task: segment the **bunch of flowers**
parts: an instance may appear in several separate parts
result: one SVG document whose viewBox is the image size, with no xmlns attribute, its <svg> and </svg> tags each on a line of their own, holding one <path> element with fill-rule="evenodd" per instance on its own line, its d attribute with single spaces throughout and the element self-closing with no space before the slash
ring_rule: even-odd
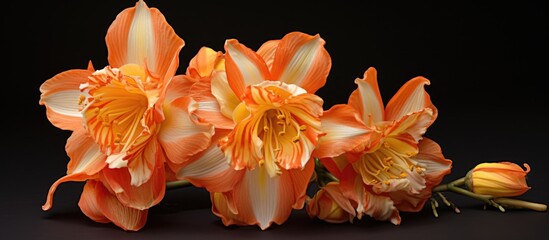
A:
<svg viewBox="0 0 549 240">
<path fill-rule="evenodd" d="M 283 224 L 289 217 L 293 209 L 305 209 L 310 216 L 336 223 L 349 222 L 367 215 L 381 221 L 401 224 L 400 211 L 417 212 L 429 201 L 436 217 L 439 198 L 458 213 L 458 208 L 444 197 L 441 192 L 450 191 L 478 199 L 503 211 L 507 208 L 526 208 L 544 212 L 547 205 L 514 199 L 529 189 L 525 180 L 529 167 L 525 171 L 516 164 L 507 162 L 479 164 L 464 177 L 446 184 L 440 184 L 452 168 L 452 161 L 445 158 L 438 143 L 423 136 L 439 114 L 424 87 L 431 82 L 423 77 L 413 78 L 403 85 L 386 105 L 382 101 L 375 68 L 368 68 L 362 78 L 355 79 L 357 88 L 349 97 L 347 104 L 338 104 L 327 110 L 323 110 L 323 99 L 314 93 L 325 85 L 331 66 L 331 58 L 320 35 L 291 32 L 279 39 L 267 41 L 256 51 L 235 39 L 227 39 L 223 51 L 204 47 L 189 62 L 184 75 L 175 75 L 179 67 L 179 52 L 185 45 L 158 9 L 149 7 L 142 0 L 119 13 L 107 32 L 108 65 L 97 70 L 90 61 L 87 68 L 63 71 L 41 84 L 40 104 L 45 106 L 48 119 L 56 127 L 73 132 L 65 145 L 69 159 L 67 174 L 51 185 L 43 210 L 52 209 L 54 192 L 59 184 L 70 181 L 86 182 L 78 204 L 84 214 L 96 222 L 112 223 L 125 230 L 137 231 L 146 224 L 148 210 L 163 200 L 167 187 L 183 183 L 204 188 L 210 193 L 213 214 L 217 215 L 225 225 L 256 225 L 265 230 L 273 224 Z M 315 196 L 305 194 L 311 183 L 319 184 Z"/>
</svg>

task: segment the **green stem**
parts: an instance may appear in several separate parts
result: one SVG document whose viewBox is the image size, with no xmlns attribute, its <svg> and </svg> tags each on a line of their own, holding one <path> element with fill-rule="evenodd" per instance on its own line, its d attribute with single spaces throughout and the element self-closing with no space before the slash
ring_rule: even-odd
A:
<svg viewBox="0 0 549 240">
<path fill-rule="evenodd" d="M 189 181 L 185 180 L 177 180 L 179 181 L 175 181 L 167 182 L 166 184 L 166 188 L 167 190 L 192 186 L 192 185 Z"/>
<path fill-rule="evenodd" d="M 547 211 L 547 204 L 537 203 L 509 198 L 495 198 L 494 201 L 499 204 L 507 208 L 528 209 L 538 211 Z"/>
</svg>

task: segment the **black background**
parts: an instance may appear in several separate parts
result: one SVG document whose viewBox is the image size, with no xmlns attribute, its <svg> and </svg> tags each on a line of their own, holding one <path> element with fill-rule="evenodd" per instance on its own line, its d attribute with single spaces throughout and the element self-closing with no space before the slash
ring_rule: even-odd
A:
<svg viewBox="0 0 549 240">
<path fill-rule="evenodd" d="M 414 1 L 377 3 L 361 1 L 255 2 L 245 4 L 226 1 L 182 1 L 148 0 L 149 7 L 159 8 L 178 35 L 187 42 L 180 55 L 179 74 L 183 74 L 187 64 L 202 45 L 222 51 L 225 39 L 234 38 L 255 50 L 265 41 L 280 38 L 293 30 L 322 35 L 332 59 L 332 68 L 326 85 L 316 93 L 325 100 L 325 110 L 337 103 L 346 103 L 348 96 L 356 87 L 354 79 L 361 76 L 368 67 L 376 67 L 382 97 L 386 101 L 409 79 L 421 75 L 432 81 L 427 90 L 439 111 L 439 117 L 425 134 L 440 144 L 446 157 L 453 160 L 452 173 L 445 178 L 446 182 L 459 178 L 478 163 L 499 161 L 526 162 L 533 168 L 527 180 L 532 189 L 519 198 L 549 204 L 547 139 L 548 135 L 547 110 L 547 55 L 549 21 L 546 8 L 540 3 L 523 1 L 497 4 L 457 1 L 442 1 L 432 4 Z M 67 1 L 9 2 L 3 9 L 1 97 L 3 126 L 1 150 L 2 158 L 0 206 L 0 233 L 3 239 L 111 239 L 163 239 L 208 238 L 315 239 L 341 237 L 352 239 L 395 238 L 480 238 L 495 237 L 504 239 L 531 238 L 548 233 L 549 213 L 513 210 L 502 213 L 490 208 L 484 211 L 480 202 L 450 193 L 446 194 L 463 210 L 458 215 L 443 206 L 439 210 L 440 218 L 434 218 L 427 207 L 418 213 L 402 213 L 402 224 L 398 226 L 365 218 L 352 224 L 330 224 L 309 218 L 304 211 L 295 211 L 285 224 L 262 231 L 257 227 L 226 227 L 211 213 L 208 193 L 201 189 L 170 190 L 162 203 L 150 210 L 147 224 L 139 232 L 128 233 L 111 224 L 95 223 L 80 212 L 77 204 L 83 183 L 65 183 L 58 188 L 53 209 L 47 212 L 41 210 L 48 189 L 54 181 L 65 174 L 68 158 L 64 150 L 65 142 L 70 133 L 56 128 L 47 121 L 44 107 L 39 105 L 39 87 L 45 80 L 65 70 L 86 68 L 89 59 L 98 70 L 107 64 L 107 51 L 104 39 L 107 29 L 120 11 L 136 4 L 134 0 L 119 1 Z"/>
</svg>

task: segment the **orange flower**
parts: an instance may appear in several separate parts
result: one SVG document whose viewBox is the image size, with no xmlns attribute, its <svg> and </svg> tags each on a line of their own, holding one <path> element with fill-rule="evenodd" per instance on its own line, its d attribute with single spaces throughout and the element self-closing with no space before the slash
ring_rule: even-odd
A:
<svg viewBox="0 0 549 240">
<path fill-rule="evenodd" d="M 227 40 L 225 46 L 225 70 L 218 69 L 213 72 L 211 78 L 203 78 L 192 86 L 194 91 L 200 93 L 201 97 L 197 98 L 198 106 L 197 116 L 212 123 L 216 128 L 216 135 L 221 139 L 217 142 L 222 155 L 214 154 L 216 158 L 230 163 L 232 171 L 237 183 L 231 191 L 211 191 L 212 207 L 213 212 L 220 217 L 226 225 L 258 225 L 262 229 L 266 229 L 273 223 L 282 224 L 290 215 L 292 208 L 302 208 L 305 200 L 305 191 L 314 168 L 314 162 L 309 160 L 321 134 L 320 123 L 323 100 L 313 93 L 324 85 L 331 65 L 331 59 L 323 46 L 325 41 L 317 35 L 313 36 L 298 32 L 293 32 L 286 35 L 280 40 L 267 41 L 256 53 L 234 39 Z M 210 185 L 209 189 L 220 188 Z"/>
<path fill-rule="evenodd" d="M 352 222 L 356 215 L 355 209 L 352 205 L 350 200 L 343 195 L 338 182 L 330 182 L 319 190 L 312 199 L 307 202 L 306 211 L 311 218 L 316 217 L 330 223 L 335 223 Z"/>
<path fill-rule="evenodd" d="M 67 174 L 52 185 L 42 209 L 49 210 L 52 206 L 53 195 L 58 185 L 67 181 L 87 181 L 79 205 L 83 212 L 92 219 L 99 222 L 111 222 L 126 230 L 139 230 L 145 223 L 147 209 L 156 204 L 163 198 L 165 190 L 165 163 L 175 164 L 184 162 L 209 146 L 213 132 L 213 126 L 199 122 L 192 114 L 197 105 L 186 93 L 174 88 L 168 88 L 179 64 L 178 54 L 185 43 L 176 34 L 158 9 L 148 7 L 144 1 L 138 1 L 134 7 L 123 10 L 109 28 L 106 37 L 109 66 L 97 71 L 90 64 L 87 70 L 67 70 L 42 83 L 40 104 L 46 106 L 48 119 L 57 127 L 73 132 L 67 143 L 66 151 L 70 157 Z"/>
<path fill-rule="evenodd" d="M 466 176 L 466 185 L 474 193 L 496 197 L 512 197 L 521 195 L 530 189 L 526 182 L 526 176 L 530 171 L 529 165 L 525 163 L 524 166 L 527 170 L 524 170 L 517 164 L 510 162 L 501 162 L 497 163 L 481 163 L 474 167 Z"/>
<path fill-rule="evenodd" d="M 440 183 L 444 175 L 450 173 L 451 161 L 444 158 L 437 143 L 422 136 L 437 117 L 437 111 L 423 87 L 430 82 L 422 77 L 417 77 L 407 82 L 388 103 L 384 109 L 377 82 L 377 71 L 370 67 L 364 74 L 364 78 L 354 80 L 358 87 L 350 96 L 348 104 L 337 104 L 323 114 L 322 121 L 322 130 L 327 133 L 321 139 L 315 154 L 332 173 L 341 180 L 341 186 L 346 196 L 357 203 L 357 218 L 365 213 L 379 220 L 389 220 L 395 224 L 401 223 L 398 211 L 419 211 L 430 196 L 432 188 Z"/>
</svg>

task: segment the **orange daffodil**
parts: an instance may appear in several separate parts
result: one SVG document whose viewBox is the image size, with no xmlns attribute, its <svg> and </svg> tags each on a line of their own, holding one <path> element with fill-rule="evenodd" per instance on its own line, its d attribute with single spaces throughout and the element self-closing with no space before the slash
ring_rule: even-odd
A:
<svg viewBox="0 0 549 240">
<path fill-rule="evenodd" d="M 198 104 L 183 91 L 169 87 L 179 64 L 178 55 L 185 42 L 178 37 L 159 10 L 147 6 L 144 1 L 138 1 L 135 6 L 124 10 L 118 15 L 108 30 L 106 37 L 109 65 L 96 72 L 90 64 L 87 70 L 69 70 L 56 75 L 42 84 L 40 104 L 46 106 L 48 119 L 58 128 L 73 131 L 65 146 L 70 159 L 66 175 L 55 182 L 51 187 L 42 209 L 48 210 L 52 207 L 53 195 L 58 185 L 68 181 L 86 181 L 79 205 L 84 214 L 98 222 L 111 222 L 126 230 L 137 230 L 143 227 L 146 221 L 148 209 L 158 203 L 164 197 L 166 176 L 165 163 L 178 170 L 177 165 L 190 160 L 193 155 L 206 149 L 210 144 L 213 126 L 198 121 L 192 114 Z"/>
<path fill-rule="evenodd" d="M 282 224 L 290 215 L 292 208 L 297 209 L 304 207 L 305 192 L 314 169 L 314 161 L 309 161 L 322 133 L 320 123 L 323 100 L 313 93 L 324 85 L 331 66 L 331 59 L 324 47 L 325 41 L 318 35 L 312 36 L 298 32 L 293 32 L 286 35 L 280 40 L 273 40 L 265 43 L 255 52 L 234 39 L 226 40 L 224 59 L 219 59 L 220 54 L 204 47 L 195 58 L 198 65 L 187 70 L 187 76 L 200 73 L 201 78 L 191 87 L 198 103 L 196 114 L 199 118 L 213 123 L 217 129 L 215 139 L 219 139 L 208 155 L 210 164 L 217 166 L 218 174 L 223 174 L 225 182 L 236 183 L 230 190 L 224 190 L 215 183 L 209 182 L 202 184 L 211 191 L 212 211 L 220 217 L 225 225 L 257 225 L 262 229 L 266 229 L 273 223 Z M 218 61 L 225 61 L 225 68 L 218 67 Z M 186 170 L 179 172 L 178 176 L 184 178 Z M 211 70 L 211 77 L 205 77 Z M 221 161 L 226 165 L 218 165 Z"/>
<path fill-rule="evenodd" d="M 319 158 L 329 171 L 340 179 L 339 187 L 343 194 L 354 202 L 358 219 L 365 214 L 380 220 L 388 220 L 395 224 L 401 223 L 398 211 L 419 211 L 431 195 L 431 189 L 440 183 L 443 177 L 450 172 L 452 162 L 444 157 L 438 144 L 422 136 L 437 117 L 437 111 L 424 89 L 424 85 L 428 85 L 429 81 L 422 77 L 416 77 L 405 83 L 384 108 L 377 82 L 377 71 L 370 67 L 364 74 L 364 78 L 354 80 L 358 87 L 350 96 L 347 104 L 337 104 L 323 114 L 322 121 L 322 130 L 327 133 L 321 140 L 315 155 Z"/>
</svg>

